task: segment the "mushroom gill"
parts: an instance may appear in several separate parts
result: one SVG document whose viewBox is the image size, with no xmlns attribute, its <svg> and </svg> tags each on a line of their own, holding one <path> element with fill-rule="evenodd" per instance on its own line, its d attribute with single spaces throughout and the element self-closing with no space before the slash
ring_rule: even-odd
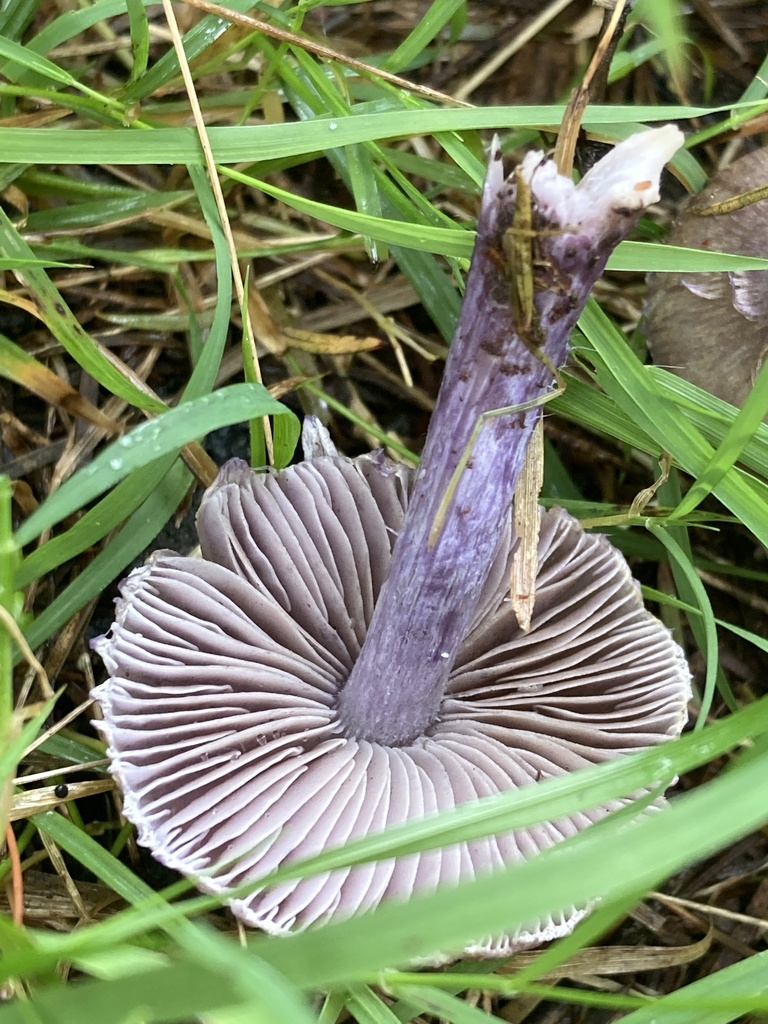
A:
<svg viewBox="0 0 768 1024">
<path fill-rule="evenodd" d="M 138 839 L 166 866 L 197 877 L 201 888 L 220 893 L 288 864 L 362 836 L 491 794 L 512 790 L 661 742 L 679 732 L 686 713 L 687 673 L 681 652 L 662 625 L 646 611 L 623 557 L 601 535 L 588 535 L 562 509 L 542 513 L 536 605 L 529 633 L 520 632 L 506 594 L 514 544 L 507 530 L 449 678 L 439 719 L 423 736 L 404 746 L 387 746 L 346 735 L 337 715 L 337 700 L 360 650 L 404 518 L 414 473 L 375 453 L 353 460 L 323 455 L 277 473 L 255 474 L 242 462 L 230 462 L 206 494 L 198 518 L 202 560 L 161 551 L 126 580 L 111 635 L 96 643 L 111 678 L 94 692 L 105 713 L 102 728 Z M 233 909 L 247 924 L 278 933 L 366 910 L 389 898 L 400 899 L 475 876 L 547 848 L 618 807 L 618 802 L 524 830 L 279 885 L 233 901 Z M 571 912 L 468 948 L 495 956 L 565 934 L 583 911 Z"/>
</svg>

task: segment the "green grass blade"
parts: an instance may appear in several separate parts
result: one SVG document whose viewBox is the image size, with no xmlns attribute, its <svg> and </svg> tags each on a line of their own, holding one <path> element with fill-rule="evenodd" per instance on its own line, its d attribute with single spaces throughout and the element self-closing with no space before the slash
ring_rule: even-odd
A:
<svg viewBox="0 0 768 1024">
<path fill-rule="evenodd" d="M 622 757 L 615 761 L 578 771 L 561 778 L 544 780 L 535 787 L 489 797 L 431 817 L 393 828 L 373 836 L 347 843 L 344 847 L 323 853 L 281 870 L 270 878 L 270 882 L 318 874 L 341 867 L 409 854 L 530 826 L 541 821 L 552 820 L 643 789 L 657 789 L 663 781 L 668 784 L 677 776 L 720 755 L 742 741 L 758 736 L 768 729 L 768 701 L 763 701 L 697 733 L 691 733 L 660 748 Z"/>
<path fill-rule="evenodd" d="M 378 969 L 455 948 L 477 936 L 500 931 L 595 898 L 611 898 L 657 885 L 664 877 L 762 825 L 768 817 L 762 786 L 768 759 L 764 750 L 759 757 L 742 758 L 718 779 L 679 799 L 666 809 L 636 821 L 608 821 L 558 845 L 556 849 L 479 881 L 418 898 L 401 905 L 386 905 L 361 918 L 272 942 L 263 939 L 253 942 L 253 950 L 297 983 L 308 988 L 353 982 Z M 719 829 L 710 827 L 716 816 Z"/>
<path fill-rule="evenodd" d="M 13 271 L 28 267 L 67 268 L 72 269 L 76 264 L 62 262 L 48 259 L 6 259 L 0 258 L 0 271 Z"/>
<path fill-rule="evenodd" d="M 16 274 L 27 286 L 39 305 L 41 314 L 50 331 L 79 364 L 108 390 L 141 409 L 158 412 L 166 408 L 159 400 L 153 399 L 133 384 L 108 358 L 84 330 L 75 316 L 64 302 L 58 290 L 42 268 L 31 266 Z M 34 260 L 34 253 L 20 235 L 4 211 L 0 208 L 0 252 L 11 258 L 19 257 L 25 260 Z"/>
<path fill-rule="evenodd" d="M 761 426 L 768 412 L 768 361 L 762 367 L 747 398 L 708 464 L 703 469 L 673 513 L 672 518 L 676 519 L 687 515 L 702 502 L 705 498 L 719 483 L 742 456 L 745 449 Z"/>
<path fill-rule="evenodd" d="M 92 740 L 93 746 L 81 742 L 70 735 L 59 732 L 48 737 L 40 746 L 41 751 L 58 760 L 73 764 L 84 764 L 98 759 L 101 752 L 98 740 Z M 106 766 L 90 768 L 90 771 L 106 774 Z"/>
<path fill-rule="evenodd" d="M 247 1024 L 283 1024 L 314 1024 L 315 1019 L 303 997 L 272 967 L 217 933 L 199 926 L 181 939 L 188 961 L 204 970 L 215 970 L 225 977 L 232 978 L 239 995 L 240 1013 Z"/>
<path fill-rule="evenodd" d="M 719 658 L 717 632 L 714 615 L 705 589 L 688 556 L 670 533 L 663 527 L 648 520 L 646 526 L 653 536 L 663 544 L 675 566 L 685 577 L 701 616 L 705 637 L 703 649 L 706 662 L 705 688 L 697 720 L 694 729 L 699 730 L 703 728 L 709 715 L 714 697 Z"/>
<path fill-rule="evenodd" d="M 91 600 L 110 586 L 118 575 L 149 546 L 180 504 L 192 481 L 192 475 L 178 460 L 152 493 L 130 518 L 117 536 L 39 615 L 25 631 L 27 641 L 33 649 L 43 643 Z"/>
<path fill-rule="evenodd" d="M 15 80 L 14 68 L 33 72 L 47 81 L 79 89 L 80 84 L 70 73 L 29 48 L 6 37 L 0 36 L 0 57 L 9 62 L 5 65 L 4 73 L 11 81 Z"/>
<path fill-rule="evenodd" d="M 188 169 L 206 223 L 211 233 L 215 256 L 217 291 L 215 311 L 208 335 L 183 395 L 183 403 L 208 395 L 214 386 L 227 340 L 231 315 L 232 291 L 232 269 L 228 245 L 211 185 L 205 168 L 194 166 Z"/>
<path fill-rule="evenodd" d="M 186 444 L 224 426 L 243 421 L 254 415 L 294 415 L 272 397 L 262 385 L 244 383 L 229 386 L 171 409 L 158 418 L 142 423 L 113 443 L 62 485 L 17 531 L 16 541 L 23 545 L 117 484 L 132 472 L 163 456 L 177 451 Z"/>
<path fill-rule="evenodd" d="M 89 976 L 107 980 L 139 974 L 165 966 L 168 957 L 159 951 L 133 946 L 122 945 L 94 953 L 74 957 L 72 961 L 75 966 Z"/>
<path fill-rule="evenodd" d="M 336 1024 L 346 1004 L 346 992 L 343 990 L 332 990 L 326 997 L 316 1024 Z"/>
<path fill-rule="evenodd" d="M 531 127 L 538 128 L 560 123 L 565 109 L 560 105 L 441 109 L 425 107 L 405 110 L 399 104 L 394 110 L 339 117 L 319 117 L 310 122 L 210 127 L 208 133 L 216 162 L 224 164 L 251 163 L 265 153 L 273 160 L 359 143 L 416 135 L 473 130 Z M 193 128 L 157 128 L 147 132 L 130 129 L 44 129 L 1 127 L 0 132 L 0 163 L 83 164 L 117 163 L 131 165 L 150 163 L 203 164 L 197 133 Z M 586 129 L 611 127 L 643 120 L 652 123 L 692 117 L 708 117 L 719 108 L 673 107 L 590 107 L 584 123 Z M 161 61 L 138 83 L 144 88 Z"/>
<path fill-rule="evenodd" d="M 8 739 L 7 735 L 3 737 L 4 745 L 0 747 L 0 786 L 4 786 L 7 780 L 15 775 L 19 760 L 24 751 L 35 739 L 46 720 L 53 710 L 55 703 L 55 698 L 45 704 L 44 708 L 35 717 L 25 724 L 18 734 Z M 0 818 L 2 818 L 2 808 L 0 808 Z"/>
<path fill-rule="evenodd" d="M 31 999 L 0 1007 L 0 1023 L 5 1024 L 122 1024 L 192 1020 L 219 1010 L 238 1005 L 242 1001 L 236 980 L 230 973 L 222 974 L 202 965 L 186 960 L 134 976 L 105 981 L 83 982 L 66 986 L 50 986 L 40 991 Z"/>
<path fill-rule="evenodd" d="M 346 1001 L 347 1007 L 353 1018 L 359 1024 L 400 1024 L 398 1019 L 386 1003 L 367 986 L 351 986 Z"/>
<path fill-rule="evenodd" d="M 233 179 L 261 191 L 300 212 L 348 231 L 370 236 L 387 243 L 443 255 L 469 258 L 473 247 L 473 234 L 467 230 L 435 227 L 403 221 L 390 220 L 310 200 L 230 168 L 222 168 L 224 174 Z"/>
<path fill-rule="evenodd" d="M 449 993 L 430 985 L 413 985 L 391 984 L 391 991 L 414 1006 L 422 1014 L 433 1016 L 452 1024 L 491 1024 L 494 1019 L 477 1007 Z"/>
<path fill-rule="evenodd" d="M 3 4 L 0 14 L 0 34 L 8 39 L 17 41 L 21 38 L 25 28 L 36 14 L 39 4 L 39 0 L 15 0 L 14 3 Z"/>
<path fill-rule="evenodd" d="M 160 57 L 144 75 L 125 90 L 124 97 L 128 103 L 135 103 L 148 97 L 180 75 L 180 70 L 177 56 L 173 48 L 169 48 L 167 52 Z M 230 20 L 206 14 L 183 37 L 184 51 L 188 61 L 193 62 L 210 47 L 231 27 Z M 225 6 L 232 10 L 243 13 L 251 11 L 253 7 L 253 0 L 227 0 Z M 172 159 L 170 163 L 190 163 L 187 159 L 181 156 Z M 124 13 L 124 0 L 121 0 L 121 9 L 118 13 Z"/>
<path fill-rule="evenodd" d="M 641 1009 L 621 1018 L 623 1024 L 726 1024 L 739 1018 L 752 1008 L 765 1011 L 767 1006 L 766 997 L 768 993 L 768 951 L 763 951 L 665 996 L 649 1007 Z"/>
<path fill-rule="evenodd" d="M 6 476 L 0 475 L 0 607 L 10 623 L 16 623 L 22 608 L 15 585 L 15 573 L 19 558 L 19 550 L 13 538 L 12 517 L 12 494 L 10 481 Z M 0 621 L 0 749 L 4 749 L 10 742 L 13 736 L 13 682 L 14 644 L 6 622 Z M 0 794 L 5 786 L 5 776 L 0 773 Z"/>
<path fill-rule="evenodd" d="M 273 423 L 274 463 L 276 468 L 284 468 L 289 464 L 296 450 L 301 433 L 301 422 L 296 415 L 275 417 Z"/>
<path fill-rule="evenodd" d="M 581 949 L 597 943 L 619 923 L 643 899 L 644 890 L 634 892 L 630 891 L 620 898 L 601 903 L 593 912 L 577 924 L 573 932 L 561 938 L 539 953 L 533 961 L 514 974 L 514 981 L 521 989 L 548 973 L 555 973 L 557 969 Z"/>
<path fill-rule="evenodd" d="M 393 246 L 393 254 L 400 268 L 412 284 L 429 314 L 445 339 L 450 340 L 453 334 L 459 311 L 459 298 L 456 288 L 446 274 L 442 263 L 429 254 L 410 248 Z M 429 223 L 435 221 L 434 210 L 429 216 L 425 215 L 423 204 L 415 204 L 397 188 L 387 175 L 377 171 L 377 184 L 382 197 L 384 213 L 406 222 Z M 281 64 L 286 91 L 299 115 L 306 118 L 317 111 L 315 95 L 301 76 L 294 74 Z M 345 172 L 341 157 L 337 158 L 333 155 L 343 151 L 334 150 L 328 155 L 341 175 Z"/>
<path fill-rule="evenodd" d="M 768 93 L 768 54 L 763 59 L 759 68 L 740 98 L 742 103 L 748 103 L 757 102 L 765 98 Z"/>
<path fill-rule="evenodd" d="M 681 6 L 678 0 L 645 0 L 642 9 L 646 26 L 661 39 L 665 63 L 669 68 L 673 78 L 680 80 L 684 78 L 687 61 L 686 52 L 688 41 L 682 33 L 684 23 Z"/>
<path fill-rule="evenodd" d="M 669 371 L 656 367 L 649 367 L 649 372 L 658 383 L 662 391 L 684 410 L 686 414 L 711 443 L 719 446 L 740 411 L 730 404 L 691 384 Z M 756 427 L 742 452 L 740 462 L 760 476 L 768 478 L 768 425 L 761 423 Z"/>
<path fill-rule="evenodd" d="M 52 20 L 39 32 L 26 43 L 26 49 L 32 53 L 45 54 L 104 20 L 125 14 L 125 0 L 97 0 L 83 9 L 66 11 Z M 25 83 L 39 81 L 33 76 L 27 73 L 18 76 L 17 81 Z M 9 77 L 8 69 L 3 66 L 2 73 Z M 39 0 L 30 0 L 37 9 Z M 22 7 L 20 3 L 14 2 L 13 7 Z M 146 5 L 153 0 L 144 0 Z"/>
<path fill-rule="evenodd" d="M 83 229 L 95 226 L 101 227 L 107 224 L 134 218 L 149 210 L 169 210 L 189 200 L 191 193 L 185 189 L 160 193 L 135 193 L 130 196 L 117 196 L 99 200 L 76 203 L 54 209 L 34 212 L 29 215 L 25 228 L 32 232 L 55 232 L 65 230 Z"/>
<path fill-rule="evenodd" d="M 175 460 L 175 454 L 149 464 L 132 473 L 116 487 L 97 505 L 88 511 L 66 532 L 52 539 L 31 553 L 19 566 L 16 577 L 16 585 L 21 588 L 71 559 L 97 543 L 109 532 L 123 522 L 152 494 L 169 472 Z"/>
<path fill-rule="evenodd" d="M 429 7 L 408 36 L 382 64 L 384 69 L 394 73 L 398 73 L 420 57 L 423 51 L 451 20 L 461 8 L 465 6 L 466 0 L 436 0 Z"/>
<path fill-rule="evenodd" d="M 129 86 L 136 82 L 145 74 L 148 64 L 150 42 L 149 37 L 149 29 L 144 0 L 125 0 L 129 18 L 129 27 L 132 45 L 131 50 L 133 57 L 133 65 L 128 83 Z"/>
<path fill-rule="evenodd" d="M 627 347 L 624 340 L 594 301 L 590 300 L 580 320 L 580 327 L 593 346 L 598 380 L 603 389 L 629 417 L 658 442 L 661 450 L 669 451 L 681 467 L 693 476 L 698 476 L 712 459 L 713 449 L 695 427 L 662 395 L 652 376 Z M 763 543 L 768 544 L 768 519 L 763 512 L 768 505 L 768 487 L 734 468 L 714 487 L 714 493 Z"/>
<path fill-rule="evenodd" d="M 696 272 L 738 270 L 755 270 L 768 268 L 768 259 L 735 254 L 648 242 L 624 241 L 614 252 L 609 259 L 607 269 L 612 271 L 649 272 Z"/>
<path fill-rule="evenodd" d="M 90 836 L 81 829 L 76 827 L 69 819 L 53 810 L 35 815 L 32 819 L 39 830 L 43 832 L 92 873 L 103 883 L 130 903 L 135 904 L 148 899 L 158 899 L 152 888 L 135 875 L 123 864 L 111 855 Z"/>
</svg>

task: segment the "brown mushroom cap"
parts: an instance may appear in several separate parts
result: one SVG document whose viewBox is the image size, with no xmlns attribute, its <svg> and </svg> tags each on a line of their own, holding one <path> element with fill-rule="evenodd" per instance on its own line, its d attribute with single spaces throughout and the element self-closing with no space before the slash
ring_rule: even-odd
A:
<svg viewBox="0 0 768 1024">
<path fill-rule="evenodd" d="M 657 273 L 648 276 L 649 295 L 647 318 L 649 344 L 655 363 L 670 369 L 692 383 L 737 406 L 742 406 L 768 353 L 768 271 L 756 270 L 716 273 Z M 768 255 L 768 198 L 729 213 L 701 217 L 700 210 L 768 183 L 768 148 L 750 152 L 713 177 L 704 190 L 687 205 L 667 241 L 674 245 L 763 257 Z"/>
<path fill-rule="evenodd" d="M 203 559 L 159 552 L 124 582 L 112 633 L 96 642 L 111 677 L 94 692 L 104 713 L 102 728 L 125 799 L 125 812 L 157 859 L 217 894 L 346 841 L 496 793 L 510 791 L 661 742 L 679 733 L 685 719 L 690 677 L 682 654 L 664 626 L 648 613 L 623 558 L 602 535 L 588 535 L 561 509 L 542 513 L 537 596 L 530 632 L 520 632 L 506 594 L 513 543 L 508 530 L 482 595 L 474 622 L 452 670 L 439 719 L 427 733 L 406 746 L 390 747 L 345 736 L 336 714 L 337 699 L 362 644 L 404 515 L 413 473 L 375 453 L 353 460 L 325 454 L 280 472 L 256 475 L 240 462 L 229 463 L 207 493 L 198 518 Z M 231 901 L 234 912 L 249 924 L 275 934 L 312 925 L 473 877 L 546 849 L 628 801 L 620 801 L 530 828 L 270 887 Z M 585 911 L 576 909 L 468 947 L 468 952 L 498 955 L 565 934 Z"/>
</svg>

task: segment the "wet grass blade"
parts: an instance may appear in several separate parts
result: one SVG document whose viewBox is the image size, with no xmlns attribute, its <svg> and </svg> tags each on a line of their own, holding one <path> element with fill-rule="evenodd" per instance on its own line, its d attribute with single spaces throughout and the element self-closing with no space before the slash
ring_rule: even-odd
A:
<svg viewBox="0 0 768 1024">
<path fill-rule="evenodd" d="M 98 454 L 90 463 L 65 482 L 18 530 L 16 540 L 23 545 L 117 484 L 132 472 L 163 456 L 177 451 L 190 441 L 199 439 L 212 431 L 257 415 L 294 415 L 258 384 L 243 383 L 232 385 L 190 401 L 168 411 L 162 416 L 139 425 Z"/>
<path fill-rule="evenodd" d="M 75 579 L 50 602 L 25 631 L 26 639 L 33 649 L 46 641 L 54 632 L 62 627 L 91 600 L 110 586 L 125 568 L 148 548 L 176 510 L 192 483 L 192 475 L 181 462 L 176 461 L 147 499 L 137 509 L 110 543 Z"/>
</svg>

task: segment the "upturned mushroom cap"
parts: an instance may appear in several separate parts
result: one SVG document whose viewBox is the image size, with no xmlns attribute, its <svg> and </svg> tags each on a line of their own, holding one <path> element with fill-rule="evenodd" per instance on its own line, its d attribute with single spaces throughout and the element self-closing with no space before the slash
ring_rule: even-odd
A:
<svg viewBox="0 0 768 1024">
<path fill-rule="evenodd" d="M 403 519 L 414 473 L 375 453 L 351 461 L 326 453 L 283 471 L 256 475 L 243 462 L 231 461 L 205 496 L 198 518 L 202 560 L 160 551 L 124 582 L 113 631 L 95 643 L 110 677 L 94 693 L 104 713 L 102 729 L 125 799 L 125 812 L 157 859 L 217 894 L 323 850 L 487 795 L 511 791 L 665 741 L 681 732 L 689 692 L 689 675 L 682 653 L 661 624 L 647 612 L 625 561 L 602 535 L 588 535 L 561 509 L 542 513 L 536 604 L 529 633 L 520 632 L 507 597 L 512 535 L 504 536 L 469 633 L 454 664 L 438 719 L 427 733 L 405 746 L 387 746 L 345 735 L 336 713 L 338 697 L 360 651 Z M 230 903 L 245 923 L 275 933 L 302 928 L 481 875 L 549 847 L 621 806 L 619 802 L 519 831 L 265 888 Z M 566 934 L 585 910 L 576 908 L 514 932 L 469 944 L 469 953 L 499 955 Z"/>
<path fill-rule="evenodd" d="M 370 833 L 659 743 L 680 733 L 689 691 L 688 668 L 666 630 L 645 611 L 624 559 L 603 538 L 586 536 L 564 512 L 543 513 L 535 607 L 529 631 L 520 630 L 505 593 L 514 549 L 508 512 L 528 440 L 550 388 L 551 367 L 564 361 L 570 330 L 609 254 L 655 195 L 661 166 L 682 142 L 677 129 L 663 128 L 622 143 L 576 186 L 538 156 L 525 159 L 520 178 L 504 180 L 499 147 L 493 146 L 462 311 L 415 486 L 413 473 L 375 453 L 353 461 L 338 457 L 321 431 L 310 429 L 307 462 L 279 473 L 255 475 L 242 463 L 229 463 L 205 498 L 198 518 L 203 560 L 160 552 L 125 582 L 111 635 L 96 643 L 111 677 L 96 693 L 104 713 L 103 729 L 125 796 L 125 811 L 157 858 L 228 899 L 245 922 L 276 934 L 342 917 L 482 874 L 551 846 L 622 805 L 619 801 L 528 829 L 271 886 L 265 881 L 274 870 Z M 514 189 L 527 177 L 543 276 L 535 275 L 532 314 L 544 361 L 513 308 L 505 243 L 523 199 Z M 503 953 L 565 934 L 585 910 L 574 908 L 509 934 L 470 943 L 468 952 Z"/>
<path fill-rule="evenodd" d="M 670 369 L 692 383 L 737 406 L 742 406 L 768 353 L 768 270 L 713 273 L 663 273 L 649 275 L 648 328 L 649 343 L 655 363 Z M 728 213 L 703 217 L 700 210 L 768 183 L 768 148 L 747 154 L 716 175 L 682 213 L 668 240 L 671 245 L 765 257 L 768 232 L 768 198 Z"/>
</svg>

